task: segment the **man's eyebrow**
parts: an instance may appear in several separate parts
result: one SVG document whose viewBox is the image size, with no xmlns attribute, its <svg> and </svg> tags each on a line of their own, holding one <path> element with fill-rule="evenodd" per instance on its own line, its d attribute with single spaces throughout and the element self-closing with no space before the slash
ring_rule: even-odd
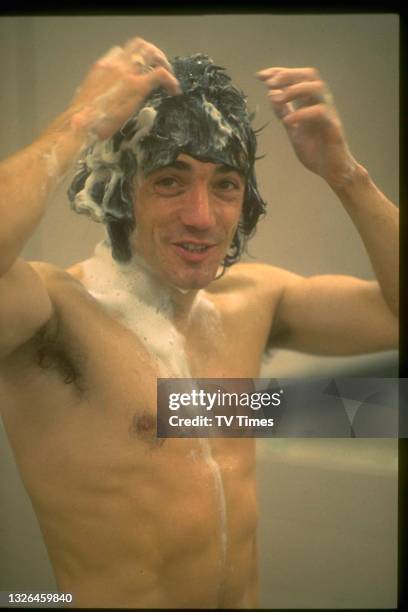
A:
<svg viewBox="0 0 408 612">
<path fill-rule="evenodd" d="M 159 171 L 173 168 L 178 170 L 185 171 L 191 171 L 193 168 L 191 164 L 185 161 L 179 160 L 174 160 L 176 161 L 164 165 L 156 169 Z M 215 171 L 216 174 L 223 174 L 231 172 L 235 172 L 245 179 L 243 172 L 237 168 L 226 164 L 221 164 L 216 166 Z"/>
<path fill-rule="evenodd" d="M 191 165 L 189 163 L 179 160 L 175 160 L 175 161 L 164 165 L 156 169 L 159 171 L 163 169 L 167 169 L 172 168 L 180 170 L 187 170 L 187 171 L 192 169 Z"/>
<path fill-rule="evenodd" d="M 231 172 L 235 172 L 243 178 L 245 178 L 243 171 L 233 166 L 225 165 L 227 164 L 224 164 L 217 166 L 215 170 L 215 173 L 219 174 L 223 174 Z"/>
</svg>

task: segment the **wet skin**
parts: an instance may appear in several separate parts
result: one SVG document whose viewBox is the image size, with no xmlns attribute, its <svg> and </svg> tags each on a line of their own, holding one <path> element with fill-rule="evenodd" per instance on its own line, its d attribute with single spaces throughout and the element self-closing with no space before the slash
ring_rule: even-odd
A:
<svg viewBox="0 0 408 612">
<path fill-rule="evenodd" d="M 220 499 L 211 465 L 206 459 L 200 439 L 157 439 L 155 430 L 157 365 L 135 334 L 106 312 L 84 287 L 81 263 L 67 272 L 43 264 L 37 268 L 52 298 L 55 314 L 47 326 L 42 340 L 38 334 L 5 360 L 0 385 L 3 418 L 25 486 L 33 502 L 61 591 L 73 593 L 77 607 L 254 607 L 257 603 L 255 452 L 254 440 L 214 439 L 207 441 L 222 478 L 226 508 L 226 550 L 224 555 Z M 212 282 L 239 220 L 245 183 L 238 174 L 182 155 L 179 166 L 160 170 L 140 181 L 136 201 L 137 229 L 133 237 L 133 248 L 142 255 L 173 296 L 176 308 L 173 323 L 185 339 L 188 363 L 193 378 L 256 377 L 279 298 L 279 286 L 264 288 L 262 264 L 237 264 L 220 280 Z M 45 369 L 38 366 L 38 355 L 47 337 L 61 349 L 62 360 L 50 354 L 51 367 Z M 72 365 L 78 375 L 77 382 L 66 384 L 66 362 Z M 200 253 L 185 248 L 186 242 L 209 246 Z M 209 309 L 206 300 L 194 300 L 199 292 L 215 307 Z M 181 293 L 174 286 L 195 290 Z M 259 299 L 266 307 L 259 311 Z"/>
</svg>

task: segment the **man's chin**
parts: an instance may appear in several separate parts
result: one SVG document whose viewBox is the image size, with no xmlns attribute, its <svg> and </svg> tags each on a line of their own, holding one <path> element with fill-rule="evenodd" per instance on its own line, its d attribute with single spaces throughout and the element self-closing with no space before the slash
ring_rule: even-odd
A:
<svg viewBox="0 0 408 612">
<path fill-rule="evenodd" d="M 212 273 L 190 273 L 186 275 L 175 275 L 170 282 L 174 287 L 182 291 L 198 290 L 203 289 L 209 285 L 213 282 L 217 274 L 217 269 Z"/>
<path fill-rule="evenodd" d="M 193 291 L 193 290 L 197 291 L 198 290 L 203 289 L 209 285 L 209 284 L 215 279 L 211 278 L 207 280 L 198 280 L 183 281 L 177 280 L 173 283 L 172 283 L 175 288 L 183 292 Z"/>
</svg>

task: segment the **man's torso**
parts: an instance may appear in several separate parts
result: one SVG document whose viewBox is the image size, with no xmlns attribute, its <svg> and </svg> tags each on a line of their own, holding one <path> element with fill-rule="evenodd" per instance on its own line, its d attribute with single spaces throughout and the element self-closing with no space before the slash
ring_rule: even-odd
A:
<svg viewBox="0 0 408 612">
<path fill-rule="evenodd" d="M 55 570 L 60 590 L 73 593 L 78 606 L 171 607 L 224 607 L 253 606 L 256 602 L 256 534 L 255 447 L 252 439 L 156 439 L 156 382 L 161 366 L 137 335 L 103 307 L 76 281 L 63 274 L 47 281 L 57 315 L 55 322 L 6 360 L 1 381 L 3 418 L 22 477 L 35 509 Z M 259 303 L 259 291 L 254 291 L 249 266 L 236 267 L 233 273 L 216 283 L 196 305 L 188 322 L 179 327 L 191 376 L 203 378 L 256 378 L 272 321 L 274 293 L 265 294 L 266 304 Z M 167 369 L 167 375 L 180 375 Z"/>
</svg>

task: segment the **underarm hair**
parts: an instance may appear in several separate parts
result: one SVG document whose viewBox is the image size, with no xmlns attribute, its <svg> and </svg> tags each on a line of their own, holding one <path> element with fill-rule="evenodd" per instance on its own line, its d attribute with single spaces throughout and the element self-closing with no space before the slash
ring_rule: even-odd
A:
<svg viewBox="0 0 408 612">
<path fill-rule="evenodd" d="M 37 333 L 34 337 L 34 344 L 37 357 L 37 363 L 40 368 L 46 370 L 55 370 L 61 377 L 64 383 L 68 385 L 73 384 L 78 391 L 82 392 L 83 388 L 80 383 L 82 379 L 80 370 L 78 366 L 74 361 L 73 357 L 69 355 L 58 334 L 58 329 L 51 331 L 47 323 Z"/>
</svg>

